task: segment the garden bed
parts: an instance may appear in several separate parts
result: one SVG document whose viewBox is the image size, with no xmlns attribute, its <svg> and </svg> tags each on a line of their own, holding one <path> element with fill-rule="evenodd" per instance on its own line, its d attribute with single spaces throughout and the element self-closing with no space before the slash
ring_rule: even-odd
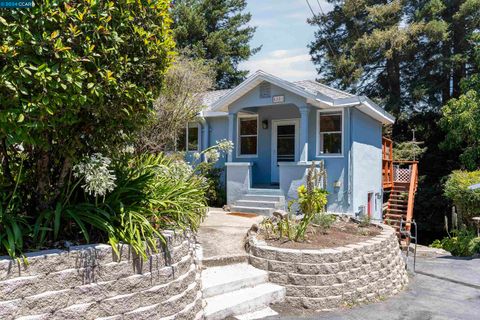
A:
<svg viewBox="0 0 480 320">
<path fill-rule="evenodd" d="M 259 235 L 259 239 L 265 240 L 268 245 L 281 248 L 302 249 L 317 249 L 337 247 L 360 242 L 365 241 L 380 234 L 382 229 L 375 225 L 366 225 L 366 226 L 351 220 L 344 221 L 346 220 L 338 219 L 327 231 L 318 226 L 309 226 L 306 237 L 306 240 L 302 242 L 298 242 L 281 239 L 270 239 L 263 231 Z"/>
<path fill-rule="evenodd" d="M 377 301 L 396 294 L 405 287 L 408 282 L 408 278 L 405 266 L 394 229 L 385 225 L 372 225 L 367 229 L 378 230 L 376 235 L 365 236 L 357 242 L 329 248 L 318 248 L 306 247 L 305 243 L 301 244 L 303 249 L 274 246 L 263 240 L 261 235 L 253 233 L 248 237 L 249 251 L 249 261 L 255 267 L 268 271 L 269 281 L 286 287 L 286 303 L 292 307 L 316 310 L 327 310 L 355 305 L 360 303 Z"/>
</svg>

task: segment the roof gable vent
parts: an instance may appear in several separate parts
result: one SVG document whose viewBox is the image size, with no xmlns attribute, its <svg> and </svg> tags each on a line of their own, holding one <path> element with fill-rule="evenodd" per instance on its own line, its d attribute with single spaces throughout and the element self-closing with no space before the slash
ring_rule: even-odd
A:
<svg viewBox="0 0 480 320">
<path fill-rule="evenodd" d="M 268 82 L 262 82 L 259 87 L 260 93 L 260 98 L 270 98 L 271 96 L 271 84 Z"/>
</svg>

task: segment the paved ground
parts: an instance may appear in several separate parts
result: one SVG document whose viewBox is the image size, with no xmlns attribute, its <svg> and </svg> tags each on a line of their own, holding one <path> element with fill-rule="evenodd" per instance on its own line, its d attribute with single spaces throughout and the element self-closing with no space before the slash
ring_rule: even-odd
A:
<svg viewBox="0 0 480 320">
<path fill-rule="evenodd" d="M 319 313 L 309 313 L 302 310 L 286 310 L 281 306 L 276 306 L 277 311 L 281 314 L 267 319 L 347 319 L 356 320 L 371 319 L 394 320 L 398 319 L 419 320 L 435 320 L 458 319 L 467 320 L 480 319 L 480 258 L 474 259 L 464 259 L 447 256 L 426 256 L 418 257 L 417 264 L 417 274 L 410 277 L 410 284 L 408 289 L 396 296 L 384 301 L 373 304 L 360 306 L 349 309 Z"/>
<path fill-rule="evenodd" d="M 263 217 L 259 216 L 255 217 L 244 217 L 229 215 L 221 209 L 212 208 L 209 213 L 206 219 L 201 225 L 198 234 L 198 241 L 201 245 L 203 249 L 203 256 L 204 260 L 213 259 L 219 259 L 231 257 L 247 257 L 243 245 L 246 234 L 252 224 L 261 222 Z"/>
</svg>

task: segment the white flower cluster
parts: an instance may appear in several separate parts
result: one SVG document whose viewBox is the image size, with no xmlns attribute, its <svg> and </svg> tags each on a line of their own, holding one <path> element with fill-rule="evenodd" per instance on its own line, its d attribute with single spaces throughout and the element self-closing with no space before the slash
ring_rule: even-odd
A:
<svg viewBox="0 0 480 320">
<path fill-rule="evenodd" d="M 221 139 L 223 140 L 216 141 L 217 147 L 218 150 L 222 152 L 229 153 L 233 150 L 234 145 L 232 141 L 225 139 Z"/>
<path fill-rule="evenodd" d="M 96 197 L 99 196 L 103 196 L 112 191 L 116 186 L 115 182 L 116 178 L 112 171 L 109 167 L 111 160 L 99 153 L 95 153 L 78 164 L 73 167 L 74 177 L 79 178 L 83 177 L 85 183 L 81 186 L 86 192 Z"/>
<path fill-rule="evenodd" d="M 192 176 L 193 174 L 193 169 L 191 165 L 190 165 L 186 162 L 182 160 L 173 161 L 170 165 L 161 167 L 161 173 L 175 180 L 183 180 L 188 178 Z"/>
<path fill-rule="evenodd" d="M 210 162 L 215 163 L 220 159 L 220 154 L 217 149 L 211 149 L 205 152 L 205 154 L 206 159 Z"/>
</svg>

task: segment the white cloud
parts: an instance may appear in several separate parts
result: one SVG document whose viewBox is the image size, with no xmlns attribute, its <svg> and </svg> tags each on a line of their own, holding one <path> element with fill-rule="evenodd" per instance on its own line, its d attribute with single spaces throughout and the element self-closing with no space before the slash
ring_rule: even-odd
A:
<svg viewBox="0 0 480 320">
<path fill-rule="evenodd" d="M 310 79 L 315 79 L 317 74 L 309 54 L 305 52 L 305 49 L 297 49 L 285 50 L 274 50 L 267 55 L 260 58 L 254 58 L 241 64 L 240 68 L 249 70 L 252 73 L 260 69 L 284 79 L 292 81 Z"/>
</svg>

